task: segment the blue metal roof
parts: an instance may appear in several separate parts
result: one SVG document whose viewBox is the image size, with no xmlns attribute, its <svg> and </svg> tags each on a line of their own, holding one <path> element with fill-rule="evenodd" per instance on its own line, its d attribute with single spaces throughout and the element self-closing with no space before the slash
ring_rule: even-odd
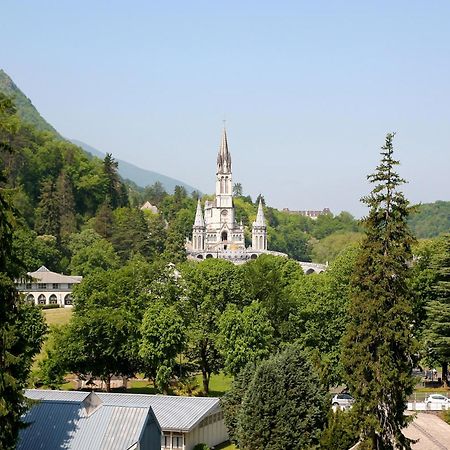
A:
<svg viewBox="0 0 450 450">
<path fill-rule="evenodd" d="M 30 426 L 20 431 L 18 450 L 60 449 L 83 450 L 123 450 L 129 448 L 138 442 L 149 415 L 153 415 L 150 407 L 126 407 L 101 404 L 89 414 L 86 409 L 83 400 L 90 394 L 82 392 L 83 396 L 65 400 L 54 400 L 46 399 L 37 403 L 29 410 L 24 419 Z"/>
<path fill-rule="evenodd" d="M 205 417 L 220 410 L 219 398 L 207 397 L 184 397 L 157 395 L 135 394 L 110 393 L 96 392 L 104 406 L 115 407 L 140 408 L 151 408 L 162 430 L 171 431 L 178 431 L 189 432 Z M 33 390 L 26 390 L 25 394 L 28 398 L 37 400 L 41 399 L 45 400 L 62 401 L 76 401 L 80 402 L 86 397 L 87 393 L 80 391 Z"/>
</svg>

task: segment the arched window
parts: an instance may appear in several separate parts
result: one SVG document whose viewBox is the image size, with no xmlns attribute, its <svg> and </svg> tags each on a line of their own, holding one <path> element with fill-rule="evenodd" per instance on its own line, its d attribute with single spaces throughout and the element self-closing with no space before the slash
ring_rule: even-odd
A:
<svg viewBox="0 0 450 450">
<path fill-rule="evenodd" d="M 223 241 L 227 241 L 228 236 L 226 231 L 223 231 L 221 235 L 221 240 Z"/>
<path fill-rule="evenodd" d="M 213 255 L 211 254 L 207 254 L 206 256 L 206 260 L 207 259 L 213 258 Z"/>
<path fill-rule="evenodd" d="M 57 298 L 58 297 L 54 294 L 52 294 L 49 298 L 49 303 L 52 304 L 56 304 L 58 303 Z"/>
<path fill-rule="evenodd" d="M 67 305 L 72 305 L 73 303 L 73 302 L 71 294 L 67 294 L 64 299 L 64 304 Z"/>
<path fill-rule="evenodd" d="M 203 255 L 197 255 L 197 259 L 203 259 Z"/>
<path fill-rule="evenodd" d="M 252 260 L 257 259 L 257 255 L 256 254 L 252 254 L 251 257 L 251 259 L 254 259 Z"/>
<path fill-rule="evenodd" d="M 314 269 L 311 268 L 306 271 L 306 275 L 310 275 L 314 273 L 315 273 Z"/>
<path fill-rule="evenodd" d="M 45 295 L 41 294 L 40 296 L 39 294 L 38 300 L 38 304 L 43 305 L 47 304 L 46 303 L 46 299 Z"/>
<path fill-rule="evenodd" d="M 27 301 L 31 303 L 34 303 L 35 301 L 35 299 L 33 295 L 32 294 L 28 294 L 26 298 Z"/>
</svg>

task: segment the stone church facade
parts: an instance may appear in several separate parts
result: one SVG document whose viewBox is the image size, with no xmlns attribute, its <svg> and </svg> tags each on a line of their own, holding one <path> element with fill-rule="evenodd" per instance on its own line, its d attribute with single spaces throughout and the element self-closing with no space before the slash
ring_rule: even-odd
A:
<svg viewBox="0 0 450 450">
<path fill-rule="evenodd" d="M 187 241 L 186 248 L 190 259 L 218 258 L 231 260 L 236 263 L 241 263 L 251 259 L 256 259 L 260 254 L 268 253 L 283 256 L 288 256 L 278 252 L 269 251 L 267 247 L 267 230 L 262 203 L 259 203 L 256 219 L 252 225 L 252 242 L 250 247 L 245 247 L 244 228 L 242 222 L 237 224 L 233 200 L 232 168 L 231 155 L 228 148 L 227 132 L 224 128 L 217 159 L 215 199 L 212 201 L 206 200 L 203 212 L 200 199 L 199 198 L 193 228 L 192 241 Z"/>
</svg>

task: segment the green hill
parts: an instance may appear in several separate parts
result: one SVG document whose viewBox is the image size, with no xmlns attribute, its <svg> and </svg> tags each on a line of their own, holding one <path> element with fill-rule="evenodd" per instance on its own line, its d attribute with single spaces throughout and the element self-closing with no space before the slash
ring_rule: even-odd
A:
<svg viewBox="0 0 450 450">
<path fill-rule="evenodd" d="M 412 215 L 409 223 L 415 236 L 419 238 L 432 238 L 440 235 L 441 234 L 450 232 L 450 201 L 435 201 L 437 202 L 418 205 L 417 212 Z"/>
<path fill-rule="evenodd" d="M 56 129 L 45 120 L 40 114 L 31 101 L 17 86 L 4 70 L 0 69 L 0 91 L 13 99 L 19 116 L 25 123 L 33 125 L 37 130 L 50 132 L 62 140 L 67 140 L 59 134 Z M 160 182 L 167 192 L 173 192 L 176 185 L 183 186 L 189 193 L 197 189 L 179 180 L 150 170 L 144 169 L 123 160 L 116 159 L 119 164 L 119 173 L 122 178 L 134 182 L 137 186 L 144 187 Z M 74 139 L 70 141 L 80 147 L 86 152 L 102 159 L 105 157 L 106 152 L 102 152 L 80 141 Z"/>
<path fill-rule="evenodd" d="M 43 118 L 32 103 L 30 99 L 26 97 L 4 70 L 0 69 L 0 92 L 12 98 L 16 106 L 19 117 L 26 123 L 33 125 L 36 128 L 41 131 L 48 131 L 53 133 L 59 137 L 62 138 L 60 134 Z"/>
</svg>

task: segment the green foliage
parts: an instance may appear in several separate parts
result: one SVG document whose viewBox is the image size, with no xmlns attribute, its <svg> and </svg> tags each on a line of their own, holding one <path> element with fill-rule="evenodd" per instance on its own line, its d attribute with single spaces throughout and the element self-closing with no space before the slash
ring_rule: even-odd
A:
<svg viewBox="0 0 450 450">
<path fill-rule="evenodd" d="M 315 241 L 312 245 L 312 251 L 311 256 L 314 261 L 321 263 L 333 262 L 340 253 L 347 248 L 359 243 L 363 235 L 358 232 L 342 232 L 338 231 L 331 234 L 321 240 Z"/>
<path fill-rule="evenodd" d="M 175 306 L 167 306 L 162 302 L 155 302 L 148 307 L 144 315 L 140 331 L 142 336 L 140 345 L 139 354 L 143 361 L 143 366 L 147 377 L 152 378 L 166 393 L 169 381 L 173 374 L 173 369 L 175 365 L 175 358 L 182 349 L 185 341 L 185 327 L 182 317 L 179 315 Z"/>
<path fill-rule="evenodd" d="M 430 261 L 430 268 L 435 275 L 432 286 L 432 295 L 427 305 L 427 316 L 425 337 L 428 349 L 435 359 L 440 362 L 443 368 L 443 379 L 447 381 L 448 373 L 448 364 L 450 360 L 450 234 L 445 234 L 436 243 L 436 251 Z"/>
<path fill-rule="evenodd" d="M 336 412 L 330 410 L 328 417 L 328 421 L 326 429 L 324 431 L 320 440 L 320 449 L 327 450 L 347 450 L 354 446 L 358 441 L 359 438 L 358 431 L 355 425 L 357 422 L 351 411 L 342 411 L 338 409 Z"/>
<path fill-rule="evenodd" d="M 236 375 L 251 361 L 255 362 L 263 359 L 269 356 L 271 348 L 273 329 L 270 323 L 267 313 L 260 303 L 256 302 L 252 302 L 249 306 L 244 306 L 242 313 L 235 304 L 229 304 L 219 319 L 219 347 L 224 357 L 224 367 L 227 372 Z"/>
<path fill-rule="evenodd" d="M 398 162 L 393 159 L 393 134 L 388 134 L 381 153 L 382 159 L 374 174 L 367 178 L 376 185 L 370 194 L 362 200 L 370 207 L 369 215 L 363 221 L 366 232 L 356 264 L 351 303 L 349 308 L 350 322 L 343 340 L 343 362 L 347 384 L 355 398 L 354 409 L 364 446 L 381 449 L 410 448 L 410 441 L 401 433 L 408 421 L 404 414 L 407 396 L 411 394 L 413 387 L 411 372 L 415 347 L 411 327 L 412 316 L 411 297 L 407 286 L 408 264 L 412 260 L 411 245 L 413 241 L 407 223 L 409 210 L 407 201 L 399 190 L 399 186 L 404 182 L 394 170 Z"/>
<path fill-rule="evenodd" d="M 420 204 L 411 215 L 408 222 L 414 235 L 419 238 L 432 238 L 448 232 L 450 229 L 450 201 L 437 201 L 433 203 Z"/>
<path fill-rule="evenodd" d="M 207 444 L 203 443 L 200 443 L 194 446 L 193 450 L 210 450 L 210 448 Z"/>
<path fill-rule="evenodd" d="M 313 448 L 318 445 L 321 432 L 326 422 L 326 412 L 328 408 L 327 393 L 318 376 L 306 355 L 298 345 L 290 345 L 283 352 L 261 363 L 257 368 L 243 398 L 238 417 L 238 446 L 242 449 L 264 449 L 283 450 L 287 448 L 296 449 Z"/>
<path fill-rule="evenodd" d="M 33 357 L 39 352 L 46 329 L 42 313 L 39 309 L 22 301 L 15 288 L 14 280 L 25 274 L 21 263 L 14 251 L 14 232 L 17 225 L 16 211 L 12 208 L 9 190 L 5 188 L 6 177 L 4 171 L 5 159 L 1 158 L 0 163 L 0 351 L 0 449 L 11 449 L 15 448 L 19 430 L 22 426 L 21 418 L 28 408 L 23 393 L 30 371 Z M 0 154 L 7 155 L 13 150 L 11 143 L 16 136 L 18 125 L 15 109 L 10 100 L 0 93 Z"/>
</svg>

